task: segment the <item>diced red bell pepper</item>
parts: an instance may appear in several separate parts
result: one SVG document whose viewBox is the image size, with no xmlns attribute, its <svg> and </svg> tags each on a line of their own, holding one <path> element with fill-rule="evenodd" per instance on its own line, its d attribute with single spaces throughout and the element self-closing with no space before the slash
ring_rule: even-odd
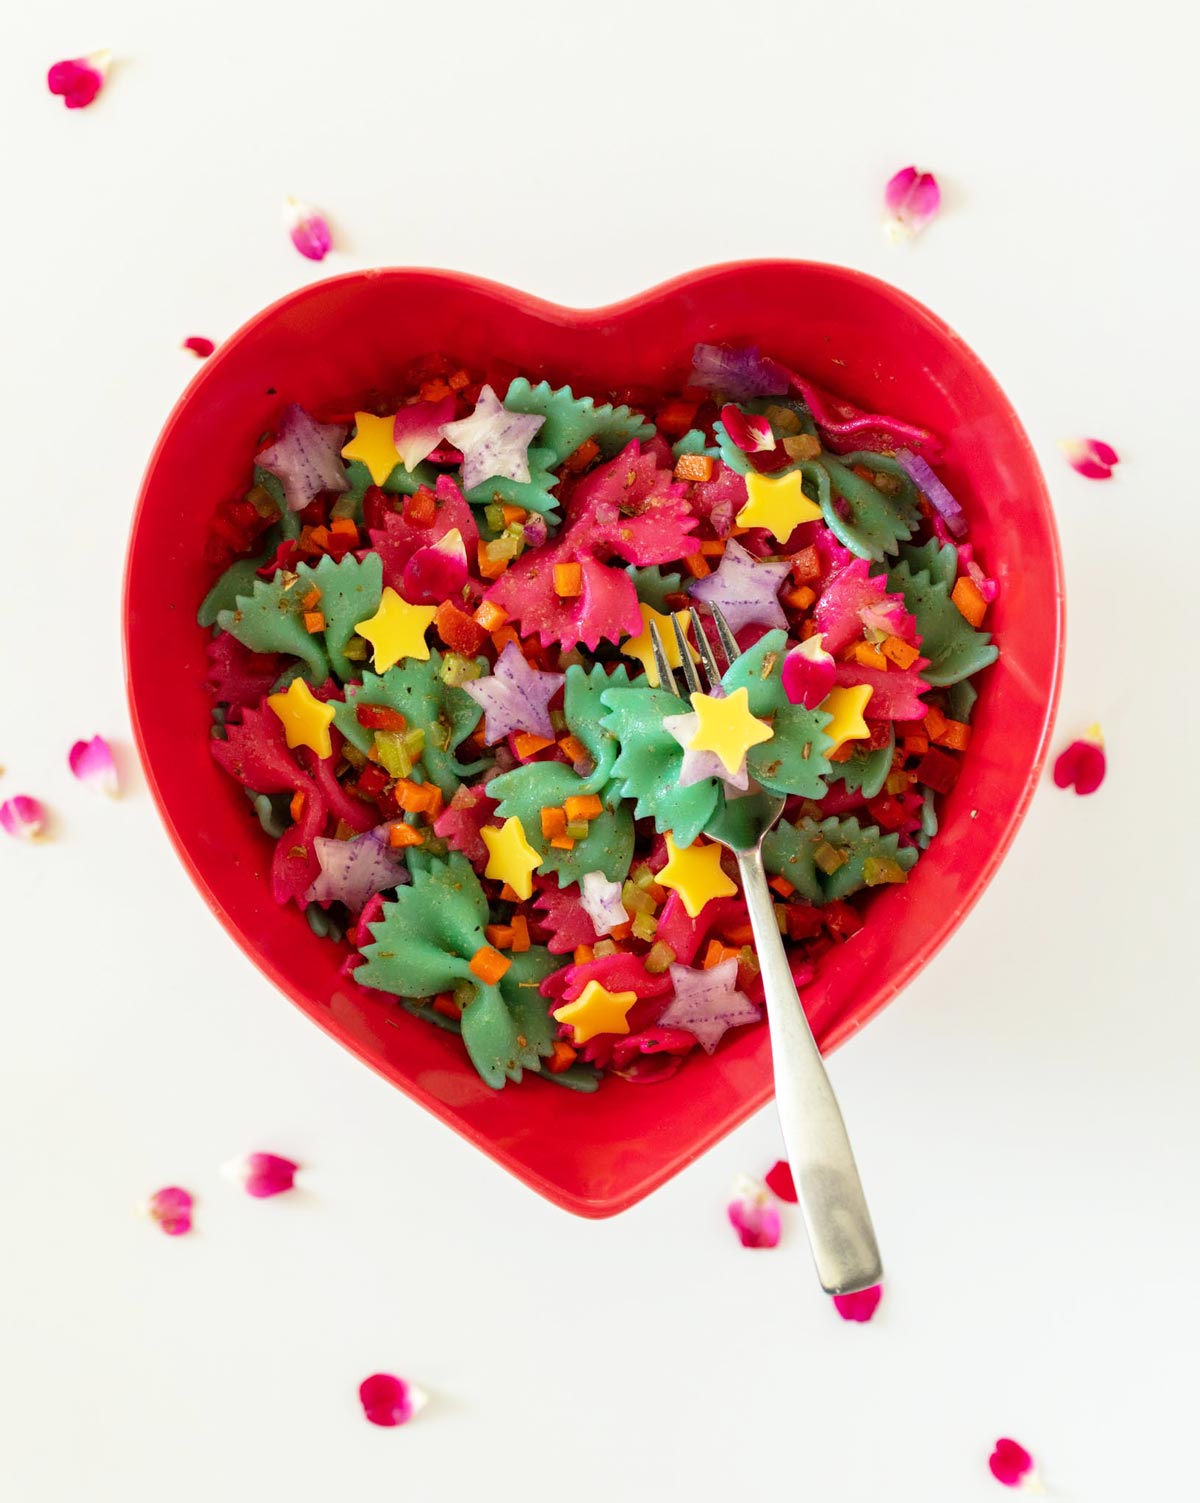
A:
<svg viewBox="0 0 1200 1503">
<path fill-rule="evenodd" d="M 427 487 L 422 486 L 405 501 L 403 512 L 404 519 L 410 526 L 423 529 L 432 527 L 437 515 L 437 507 L 434 493 Z"/>
<path fill-rule="evenodd" d="M 889 795 L 884 795 L 868 802 L 867 807 L 871 817 L 877 825 L 888 831 L 900 830 L 908 821 L 908 814 L 902 803 L 897 799 Z"/>
<path fill-rule="evenodd" d="M 368 763 L 362 770 L 359 776 L 357 785 L 360 794 L 370 799 L 375 799 L 388 785 L 390 780 L 386 772 L 376 764 Z"/>
<path fill-rule="evenodd" d="M 400 733 L 407 731 L 407 721 L 403 714 L 389 707 L 361 703 L 356 706 L 356 718 L 359 724 L 366 729 Z"/>
<path fill-rule="evenodd" d="M 863 919 L 854 907 L 842 900 L 834 900 L 825 905 L 822 912 L 827 929 L 836 939 L 845 940 L 857 933 L 863 926 Z"/>
<path fill-rule="evenodd" d="M 474 657 L 482 647 L 487 635 L 484 629 L 473 617 L 450 601 L 443 601 L 434 617 L 434 624 L 442 640 L 449 649 L 467 658 Z"/>
<path fill-rule="evenodd" d="M 788 903 L 785 909 L 785 914 L 789 940 L 800 941 L 814 938 L 821 932 L 823 925 L 821 910 L 801 903 Z"/>
<path fill-rule="evenodd" d="M 935 746 L 930 748 L 923 756 L 916 769 L 917 780 L 923 785 L 940 794 L 948 794 L 956 784 L 962 766 L 957 758 Z"/>
</svg>

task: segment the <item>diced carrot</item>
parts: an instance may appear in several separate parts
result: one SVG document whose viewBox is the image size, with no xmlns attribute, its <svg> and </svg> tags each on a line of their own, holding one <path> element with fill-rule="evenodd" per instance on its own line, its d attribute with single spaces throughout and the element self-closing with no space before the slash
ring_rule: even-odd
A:
<svg viewBox="0 0 1200 1503">
<path fill-rule="evenodd" d="M 290 801 L 289 808 L 290 817 L 294 823 L 298 823 L 302 816 L 306 798 L 305 791 L 297 790 L 293 795 Z"/>
<path fill-rule="evenodd" d="M 801 640 L 806 640 L 817 633 L 819 629 L 815 620 L 810 617 L 805 620 L 801 623 L 800 632 Z"/>
<path fill-rule="evenodd" d="M 987 610 L 987 602 L 973 581 L 967 575 L 958 579 L 951 593 L 952 602 L 971 626 L 977 628 L 981 626 L 985 618 Z"/>
<path fill-rule="evenodd" d="M 578 965 L 588 963 L 594 959 L 594 951 L 592 945 L 584 943 L 576 946 L 573 952 L 573 963 Z"/>
<path fill-rule="evenodd" d="M 470 374 L 464 369 L 460 369 L 449 376 L 447 380 L 447 384 L 452 391 L 460 391 L 470 384 Z"/>
<path fill-rule="evenodd" d="M 792 883 L 782 876 L 775 876 L 768 879 L 768 884 L 777 894 L 786 899 L 792 896 L 796 889 Z"/>
<path fill-rule="evenodd" d="M 585 745 L 573 734 L 568 734 L 560 738 L 558 743 L 565 756 L 573 763 L 583 760 L 590 755 Z"/>
<path fill-rule="evenodd" d="M 885 671 L 888 667 L 888 659 L 877 649 L 871 644 L 864 640 L 855 644 L 851 654 L 851 659 L 859 665 L 879 671 Z"/>
<path fill-rule="evenodd" d="M 311 529 L 310 537 L 313 545 L 323 550 L 327 548 L 330 541 L 331 534 L 326 526 L 321 525 Z"/>
<path fill-rule="evenodd" d="M 513 953 L 523 953 L 529 950 L 531 946 L 531 940 L 528 921 L 523 914 L 518 913 L 513 915 L 511 920 L 512 934 L 512 941 L 511 946 Z"/>
<path fill-rule="evenodd" d="M 493 924 L 485 926 L 485 935 L 490 945 L 498 949 L 511 949 L 513 939 L 513 930 L 510 925 Z"/>
<path fill-rule="evenodd" d="M 401 778 L 394 783 L 393 794 L 400 807 L 407 812 L 418 812 L 423 806 L 425 797 L 422 786 L 410 779 Z"/>
<path fill-rule="evenodd" d="M 718 939 L 709 939 L 701 964 L 703 969 L 709 969 L 719 964 L 724 957 L 723 952 L 724 948 Z"/>
<path fill-rule="evenodd" d="M 580 564 L 568 562 L 554 565 L 553 570 L 554 589 L 558 596 L 564 598 L 574 598 L 582 593 L 582 568 Z"/>
<path fill-rule="evenodd" d="M 403 518 L 411 526 L 422 529 L 431 527 L 437 515 L 437 507 L 434 493 L 428 487 L 422 486 L 404 502 Z"/>
<path fill-rule="evenodd" d="M 701 454 L 680 455 L 674 469 L 674 477 L 677 481 L 705 483 L 712 479 L 714 460 L 710 455 Z"/>
<path fill-rule="evenodd" d="M 336 517 L 330 523 L 330 533 L 335 536 L 343 536 L 353 539 L 356 545 L 359 537 L 359 530 L 353 519 L 349 517 Z"/>
<path fill-rule="evenodd" d="M 948 723 L 947 719 L 936 706 L 930 706 L 927 710 L 924 720 L 925 730 L 931 740 L 936 742 L 945 729 Z"/>
<path fill-rule="evenodd" d="M 324 630 L 326 623 L 324 614 L 318 611 L 308 611 L 303 614 L 303 621 L 307 632 L 313 634 Z"/>
<path fill-rule="evenodd" d="M 519 894 L 507 883 L 503 883 L 500 896 L 503 901 L 515 903 L 522 901 Z"/>
<path fill-rule="evenodd" d="M 421 786 L 426 790 L 424 807 L 422 811 L 431 823 L 440 814 L 444 805 L 444 796 L 439 786 L 430 780 Z"/>
<path fill-rule="evenodd" d="M 815 601 L 816 597 L 815 593 L 807 584 L 783 591 L 780 598 L 785 605 L 796 610 L 805 610 Z"/>
<path fill-rule="evenodd" d="M 551 848 L 570 851 L 574 849 L 576 842 L 570 837 L 564 833 L 563 835 L 553 837 L 550 841 Z"/>
<path fill-rule="evenodd" d="M 585 469 L 600 453 L 599 446 L 594 439 L 590 438 L 585 441 L 563 461 L 563 466 L 569 473 L 578 473 Z"/>
<path fill-rule="evenodd" d="M 490 601 L 483 600 L 474 612 L 474 619 L 482 628 L 489 635 L 499 630 L 508 620 L 508 613 L 504 608 Z"/>
<path fill-rule="evenodd" d="M 524 521 L 528 515 L 527 509 L 518 505 L 509 503 L 502 503 L 501 508 L 503 520 L 507 527 Z"/>
<path fill-rule="evenodd" d="M 544 838 L 551 839 L 565 834 L 567 821 L 565 811 L 560 807 L 543 807 L 540 811 L 541 830 Z"/>
<path fill-rule="evenodd" d="M 431 1009 L 441 1015 L 456 1020 L 461 1018 L 461 1009 L 455 1001 L 452 993 L 447 992 L 436 995 L 430 1002 Z"/>
<path fill-rule="evenodd" d="M 682 437 L 692 426 L 699 406 L 697 402 L 675 399 L 663 404 L 654 420 L 660 432 L 674 438 Z"/>
<path fill-rule="evenodd" d="M 424 832 L 416 826 L 399 821 L 390 826 L 389 833 L 389 845 L 393 848 L 403 848 L 423 845 L 425 839 Z"/>
<path fill-rule="evenodd" d="M 791 557 L 791 572 L 797 584 L 803 584 L 820 576 L 821 572 L 820 556 L 814 544 L 802 549 Z"/>
<path fill-rule="evenodd" d="M 501 577 L 507 568 L 510 561 L 506 558 L 492 559 L 487 552 L 488 545 L 481 539 L 477 544 L 477 565 L 481 577 L 493 580 Z"/>
<path fill-rule="evenodd" d="M 841 763 L 849 760 L 855 752 L 856 746 L 855 741 L 846 741 L 835 750 L 827 753 L 827 758 L 830 762 Z"/>
<path fill-rule="evenodd" d="M 486 632 L 476 619 L 448 599 L 439 604 L 434 620 L 436 630 L 447 647 L 465 657 L 473 657 L 478 653 L 486 638 Z"/>
<path fill-rule="evenodd" d="M 915 755 L 922 756 L 929 749 L 930 741 L 926 734 L 904 736 L 902 743 L 902 749 L 905 756 Z"/>
<path fill-rule="evenodd" d="M 519 635 L 511 625 L 504 625 L 491 634 L 491 639 L 497 654 L 501 653 L 506 645 L 511 642 L 520 647 L 521 643 Z"/>
<path fill-rule="evenodd" d="M 710 574 L 711 570 L 707 560 L 702 553 L 697 552 L 685 556 L 684 561 L 686 567 L 693 578 L 704 578 Z"/>
<path fill-rule="evenodd" d="M 313 610 L 319 603 L 321 599 L 321 591 L 319 587 L 313 586 L 304 597 L 301 602 L 301 606 L 302 610 L 308 612 Z"/>
<path fill-rule="evenodd" d="M 446 381 L 441 377 L 424 382 L 419 389 L 420 399 L 424 402 L 438 402 L 448 395 L 451 389 Z"/>
<path fill-rule="evenodd" d="M 546 1067 L 550 1073 L 558 1074 L 566 1070 L 577 1059 L 577 1051 L 563 1040 L 554 1040 L 552 1047 L 552 1052 L 546 1061 Z"/>
<path fill-rule="evenodd" d="M 732 926 L 723 931 L 723 938 L 728 944 L 738 947 L 754 943 L 754 938 L 752 926 L 748 922 Z"/>
<path fill-rule="evenodd" d="M 514 746 L 518 757 L 523 761 L 530 759 L 538 753 L 555 744 L 554 739 L 527 732 L 517 732 L 514 737 Z"/>
<path fill-rule="evenodd" d="M 566 800 L 564 807 L 568 822 L 576 820 L 590 820 L 599 817 L 603 810 L 603 804 L 599 796 L 595 794 L 569 796 Z"/>
<path fill-rule="evenodd" d="M 723 556 L 725 551 L 725 542 L 721 539 L 712 539 L 710 540 L 702 540 L 699 547 L 699 551 L 704 558 L 719 558 Z"/>
<path fill-rule="evenodd" d="M 938 745 L 957 751 L 964 751 L 968 746 L 971 734 L 971 727 L 966 723 L 953 720 L 947 720 L 945 728 L 936 739 Z"/>
<path fill-rule="evenodd" d="M 469 962 L 470 971 L 486 984 L 495 985 L 506 973 L 513 963 L 488 945 L 477 950 Z"/>
<path fill-rule="evenodd" d="M 901 670 L 908 670 L 921 654 L 918 648 L 893 635 L 889 635 L 882 644 L 880 648 L 881 653 Z"/>
</svg>

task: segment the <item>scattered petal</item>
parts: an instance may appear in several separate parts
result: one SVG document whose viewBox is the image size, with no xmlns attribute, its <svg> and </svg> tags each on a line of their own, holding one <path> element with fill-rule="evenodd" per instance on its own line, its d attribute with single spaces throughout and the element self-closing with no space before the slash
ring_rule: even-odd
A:
<svg viewBox="0 0 1200 1503">
<path fill-rule="evenodd" d="M 889 238 L 894 240 L 908 238 L 924 229 L 940 208 L 941 190 L 933 173 L 920 171 L 914 166 L 909 166 L 896 173 L 889 181 L 885 189 L 885 205 L 887 212 L 885 228 Z"/>
<path fill-rule="evenodd" d="M 379 1373 L 369 1377 L 360 1384 L 359 1393 L 365 1416 L 370 1423 L 383 1427 L 393 1427 L 407 1424 L 427 1404 L 427 1395 L 419 1387 L 393 1375 Z"/>
<path fill-rule="evenodd" d="M 729 403 L 722 407 L 720 420 L 729 439 L 738 449 L 748 453 L 773 451 L 777 446 L 770 422 L 766 416 L 745 414 L 735 404 Z"/>
<path fill-rule="evenodd" d="M 996 1442 L 988 1463 L 993 1476 L 1003 1485 L 1013 1487 L 1030 1484 L 1033 1477 L 1033 1459 L 1030 1453 L 1016 1441 L 1009 1438 L 1000 1438 Z"/>
<path fill-rule="evenodd" d="M 555 731 L 550 718 L 549 702 L 565 682 L 565 674 L 542 672 L 532 667 L 514 641 L 505 645 L 491 675 L 464 683 L 461 688 L 485 710 L 486 741 L 490 746 L 511 733 L 522 731 L 554 739 Z"/>
<path fill-rule="evenodd" d="M 191 352 L 201 359 L 205 359 L 215 351 L 215 343 L 211 339 L 201 336 L 190 336 L 183 341 L 182 348 Z"/>
<path fill-rule="evenodd" d="M 460 530 L 454 527 L 435 543 L 416 550 L 405 566 L 401 594 L 411 603 L 421 605 L 440 605 L 443 601 L 459 599 L 468 575 L 468 559 L 465 544 Z"/>
<path fill-rule="evenodd" d="M 180 1187 L 170 1186 L 158 1190 L 149 1198 L 144 1208 L 146 1214 L 157 1223 L 168 1236 L 175 1236 L 191 1232 L 194 1198 L 190 1192 Z"/>
<path fill-rule="evenodd" d="M 332 247 L 332 235 L 325 217 L 317 210 L 290 197 L 286 201 L 284 211 L 284 222 L 294 247 L 306 258 L 318 262 L 324 259 Z"/>
<path fill-rule="evenodd" d="M 455 396 L 449 395 L 436 402 L 417 402 L 400 408 L 394 416 L 393 441 L 406 470 L 410 472 L 437 450 L 440 442 L 442 427 L 452 421 L 455 408 Z"/>
<path fill-rule="evenodd" d="M 1083 477 L 1091 479 L 1107 479 L 1112 477 L 1113 470 L 1120 461 L 1116 451 L 1106 443 L 1096 438 L 1075 438 L 1060 440 L 1059 446 L 1072 468 Z"/>
<path fill-rule="evenodd" d="M 1083 796 L 1095 792 L 1103 783 L 1106 773 L 1106 758 L 1102 735 L 1098 725 L 1090 728 L 1087 736 L 1071 743 L 1056 759 L 1053 771 L 1054 784 L 1061 788 L 1073 787 L 1076 794 Z"/>
<path fill-rule="evenodd" d="M 629 916 L 622 903 L 622 883 L 609 880 L 602 871 L 596 870 L 585 873 L 581 882 L 580 905 L 591 918 L 596 935 L 608 934 L 615 928 L 629 921 Z"/>
<path fill-rule="evenodd" d="M 545 422 L 545 416 L 514 413 L 506 409 L 490 386 L 484 385 L 475 408 L 469 417 L 442 425 L 441 433 L 463 454 L 463 489 L 468 491 L 492 478 L 505 478 L 524 483 L 530 482 L 528 451 L 531 440 Z"/>
<path fill-rule="evenodd" d="M 674 963 L 669 969 L 674 996 L 659 1018 L 660 1027 L 685 1030 L 694 1035 L 708 1055 L 712 1054 L 728 1029 L 757 1022 L 760 1017 L 759 1009 L 737 987 L 738 959 L 731 957 L 708 969 L 697 969 Z"/>
<path fill-rule="evenodd" d="M 688 378 L 688 384 L 721 394 L 735 401 L 749 400 L 761 396 L 785 394 L 788 389 L 788 377 L 785 369 L 771 359 L 761 356 L 756 345 L 734 349 L 697 342 L 693 354 L 693 366 Z"/>
<path fill-rule="evenodd" d="M 787 628 L 787 619 L 778 599 L 778 593 L 791 568 L 787 561 L 768 563 L 759 561 L 735 540 L 729 540 L 717 571 L 693 582 L 687 587 L 692 597 L 710 606 L 717 606 L 724 614 L 732 631 L 736 633 L 749 624 Z"/>
<path fill-rule="evenodd" d="M 116 765 L 109 744 L 102 736 L 97 735 L 88 741 L 79 740 L 71 746 L 68 756 L 70 768 L 75 777 L 87 787 L 111 797 L 119 795 L 119 785 Z"/>
<path fill-rule="evenodd" d="M 107 49 L 82 57 L 57 62 L 48 70 L 47 83 L 50 93 L 61 96 L 67 109 L 78 109 L 90 105 L 103 87 L 112 55 Z"/>
<path fill-rule="evenodd" d="M 29 840 L 35 839 L 45 833 L 46 817 L 43 805 L 34 797 L 17 794 L 0 804 L 0 828 L 14 838 Z"/>
<path fill-rule="evenodd" d="M 389 843 L 389 824 L 383 824 L 347 841 L 317 836 L 313 843 L 321 872 L 305 895 L 305 902 L 342 902 L 354 913 L 358 913 L 372 896 L 408 881 L 408 874 L 401 858 L 401 851 L 392 849 Z"/>
<path fill-rule="evenodd" d="M 276 476 L 283 484 L 287 505 L 291 511 L 301 511 L 324 491 L 342 493 L 350 487 L 339 455 L 346 438 L 346 425 L 319 423 L 294 402 L 284 412 L 277 427 L 275 442 L 256 456 L 258 465 Z"/>
<path fill-rule="evenodd" d="M 812 711 L 822 704 L 834 687 L 836 674 L 836 664 L 832 655 L 823 648 L 823 633 L 816 632 L 786 656 L 781 671 L 781 682 L 788 701 Z"/>
<path fill-rule="evenodd" d="M 842 1319 L 850 1322 L 865 1323 L 871 1320 L 881 1300 L 883 1290 L 880 1284 L 853 1293 L 833 1296 L 833 1303 Z"/>
<path fill-rule="evenodd" d="M 779 1200 L 792 1204 L 796 1204 L 798 1199 L 789 1162 L 784 1159 L 775 1163 L 765 1177 L 765 1184 Z"/>
<path fill-rule="evenodd" d="M 925 459 L 905 448 L 896 450 L 896 459 L 944 521 L 949 532 L 956 539 L 964 537 L 967 531 L 967 521 L 962 508 L 955 498 L 938 477 Z"/>
<path fill-rule="evenodd" d="M 755 1249 L 772 1248 L 778 1245 L 781 1232 L 781 1222 L 778 1207 L 761 1181 L 742 1176 L 734 1187 L 734 1195 L 727 1207 L 728 1218 L 738 1235 L 743 1247 Z"/>
<path fill-rule="evenodd" d="M 249 1195 L 256 1198 L 267 1198 L 294 1189 L 295 1175 L 300 1166 L 289 1159 L 268 1153 L 251 1153 L 224 1165 L 221 1171 L 225 1177 L 242 1186 Z"/>
</svg>

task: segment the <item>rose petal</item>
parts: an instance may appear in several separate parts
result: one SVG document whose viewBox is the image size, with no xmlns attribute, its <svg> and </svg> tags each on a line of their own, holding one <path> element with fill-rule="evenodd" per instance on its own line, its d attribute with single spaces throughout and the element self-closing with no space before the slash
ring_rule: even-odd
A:
<svg viewBox="0 0 1200 1503">
<path fill-rule="evenodd" d="M 737 406 L 731 403 L 721 408 L 720 420 L 728 437 L 737 448 L 748 453 L 772 451 L 777 447 L 770 421 L 764 416 L 743 414 Z"/>
<path fill-rule="evenodd" d="M 920 171 L 914 166 L 909 166 L 894 175 L 885 187 L 885 204 L 888 215 L 885 225 L 890 238 L 896 239 L 909 237 L 922 231 L 937 213 L 941 202 L 940 188 L 933 173 Z"/>
<path fill-rule="evenodd" d="M 295 1176 L 300 1166 L 292 1160 L 272 1154 L 258 1152 L 246 1155 L 223 1166 L 221 1172 L 225 1177 L 242 1186 L 249 1195 L 256 1198 L 267 1198 L 293 1189 Z"/>
<path fill-rule="evenodd" d="M 156 1191 L 145 1204 L 145 1213 L 159 1225 L 165 1234 L 173 1237 L 192 1231 L 192 1215 L 194 1199 L 190 1192 L 178 1186 L 169 1186 Z"/>
<path fill-rule="evenodd" d="M 763 1183 L 743 1176 L 735 1185 L 734 1196 L 727 1208 L 728 1219 L 738 1235 L 743 1247 L 755 1249 L 773 1248 L 780 1242 L 781 1224 L 778 1208 Z"/>
<path fill-rule="evenodd" d="M 1096 438 L 1073 438 L 1060 440 L 1059 446 L 1073 469 L 1083 477 L 1091 479 L 1110 479 L 1114 468 L 1120 461 L 1115 450 L 1108 444 Z"/>
<path fill-rule="evenodd" d="M 420 462 L 437 453 L 441 440 L 441 428 L 453 420 L 456 400 L 452 394 L 436 402 L 417 402 L 400 408 L 396 413 L 393 426 L 393 441 L 406 470 L 412 472 Z"/>
<path fill-rule="evenodd" d="M 364 1380 L 359 1387 L 359 1395 L 367 1421 L 382 1427 L 394 1427 L 408 1423 L 427 1403 L 427 1395 L 418 1387 L 390 1374 L 377 1373 Z"/>
<path fill-rule="evenodd" d="M 103 50 L 86 56 L 57 62 L 48 70 L 47 85 L 51 93 L 62 97 L 67 109 L 83 108 L 91 104 L 104 85 L 111 56 L 109 51 Z"/>
<path fill-rule="evenodd" d="M 1061 788 L 1073 787 L 1076 794 L 1084 796 L 1095 792 L 1103 783 L 1106 773 L 1106 757 L 1099 727 L 1093 727 L 1087 737 L 1072 742 L 1056 759 L 1053 771 L 1054 784 Z"/>
<path fill-rule="evenodd" d="M 1026 1483 L 1033 1477 L 1033 1459 L 1030 1453 L 1016 1441 L 1009 1438 L 1000 1438 L 996 1442 L 988 1464 L 993 1476 L 1003 1485 L 1013 1487 Z"/>
<path fill-rule="evenodd" d="M 71 771 L 80 782 L 94 791 L 113 797 L 119 795 L 119 783 L 116 765 L 109 745 L 103 737 L 96 735 L 88 741 L 76 741 L 69 750 L 68 759 Z"/>
<path fill-rule="evenodd" d="M 410 558 L 404 569 L 401 596 L 413 605 L 436 605 L 459 598 L 468 575 L 467 552 L 461 532 L 455 527 L 433 544 L 417 549 Z"/>
<path fill-rule="evenodd" d="M 869 1322 L 877 1309 L 882 1297 L 882 1285 L 877 1285 L 853 1293 L 833 1296 L 833 1303 L 843 1320 L 861 1323 Z"/>
<path fill-rule="evenodd" d="M 781 682 L 789 702 L 800 705 L 807 710 L 815 710 L 828 695 L 834 686 L 836 675 L 836 664 L 832 655 L 823 649 L 823 633 L 816 632 L 785 657 L 781 672 Z"/>
<path fill-rule="evenodd" d="M 797 1196 L 792 1172 L 788 1161 L 780 1160 L 775 1163 L 765 1177 L 765 1184 L 779 1200 L 793 1204 L 797 1203 Z"/>
<path fill-rule="evenodd" d="M 29 840 L 35 839 L 44 833 L 46 825 L 45 807 L 35 798 L 25 795 L 16 795 L 0 804 L 0 828 L 14 838 Z"/>
<path fill-rule="evenodd" d="M 302 255 L 311 260 L 322 261 L 332 247 L 332 236 L 326 218 L 317 210 L 289 196 L 284 207 L 284 222 L 294 246 Z"/>
<path fill-rule="evenodd" d="M 202 359 L 207 358 L 215 351 L 215 343 L 211 339 L 201 336 L 190 336 L 183 341 L 182 347 Z"/>
</svg>

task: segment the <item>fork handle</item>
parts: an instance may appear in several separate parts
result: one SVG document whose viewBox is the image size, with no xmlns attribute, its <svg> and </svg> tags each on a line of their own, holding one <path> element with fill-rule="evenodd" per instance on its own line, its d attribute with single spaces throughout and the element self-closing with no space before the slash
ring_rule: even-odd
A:
<svg viewBox="0 0 1200 1503">
<path fill-rule="evenodd" d="M 800 1205 L 821 1284 L 829 1294 L 850 1293 L 880 1283 L 882 1268 L 870 1215 L 843 1119 L 794 983 L 777 923 L 760 851 L 755 848 L 737 855 L 764 986 L 774 1066 L 776 1104 Z"/>
</svg>

